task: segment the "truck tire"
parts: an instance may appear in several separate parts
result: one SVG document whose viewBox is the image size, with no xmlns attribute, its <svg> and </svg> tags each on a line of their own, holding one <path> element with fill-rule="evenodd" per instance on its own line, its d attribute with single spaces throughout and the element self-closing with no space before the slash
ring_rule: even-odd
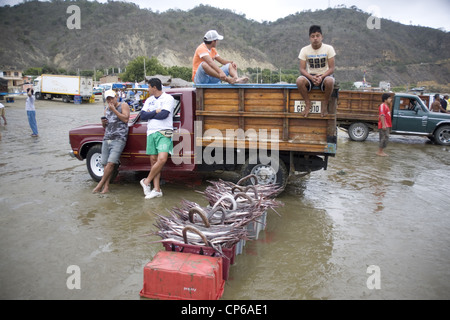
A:
<svg viewBox="0 0 450 320">
<path fill-rule="evenodd" d="M 68 95 L 64 95 L 63 94 L 62 99 L 64 103 L 69 103 L 70 101 L 70 97 Z"/>
<path fill-rule="evenodd" d="M 42 100 L 43 99 L 43 95 L 39 92 L 36 92 L 35 95 L 35 99 L 38 100 Z"/>
<path fill-rule="evenodd" d="M 277 173 L 271 165 L 272 164 L 264 164 L 260 163 L 259 158 L 256 164 L 250 164 L 248 158 L 242 166 L 240 174 L 242 178 L 252 174 L 257 177 L 258 183 L 263 185 L 268 184 L 278 184 L 280 188 L 280 193 L 284 190 L 288 182 L 289 174 L 284 163 L 281 159 L 277 159 L 278 165 L 278 169 Z M 248 183 L 252 183 L 250 180 Z"/>
<path fill-rule="evenodd" d="M 365 141 L 367 138 L 369 133 L 369 129 L 367 125 L 361 122 L 357 122 L 359 123 L 355 123 L 351 124 L 348 130 L 348 134 L 351 140 L 356 141 Z"/>
<path fill-rule="evenodd" d="M 94 181 L 98 182 L 103 178 L 104 168 L 101 162 L 101 154 L 102 144 L 96 144 L 90 148 L 87 154 L 86 159 L 86 163 L 88 171 L 90 175 Z M 110 180 L 111 184 L 114 181 L 118 174 L 118 165 L 116 165 Z"/>
<path fill-rule="evenodd" d="M 434 139 L 436 143 L 442 145 L 446 146 L 450 146 L 450 125 L 444 125 L 435 130 Z"/>
</svg>

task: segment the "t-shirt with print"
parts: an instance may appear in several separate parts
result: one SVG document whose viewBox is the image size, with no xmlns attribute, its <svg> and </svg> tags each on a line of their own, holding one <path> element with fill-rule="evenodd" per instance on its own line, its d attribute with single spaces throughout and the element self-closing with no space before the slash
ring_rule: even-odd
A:
<svg viewBox="0 0 450 320">
<path fill-rule="evenodd" d="M 198 68 L 203 61 L 203 57 L 207 55 L 208 55 L 214 60 L 219 55 L 216 49 L 214 48 L 213 47 L 210 51 L 204 42 L 203 44 L 199 45 L 196 50 L 193 59 L 192 82 L 193 80 L 194 82 L 195 75 L 197 71 Z"/>
<path fill-rule="evenodd" d="M 147 136 L 155 132 L 162 130 L 173 129 L 173 114 L 175 103 L 175 99 L 169 94 L 164 92 L 156 99 L 155 96 L 151 96 L 146 100 L 142 110 L 146 112 L 151 112 L 160 109 L 168 110 L 170 113 L 168 117 L 162 120 L 156 119 L 149 119 L 147 125 Z"/>
<path fill-rule="evenodd" d="M 379 118 L 378 129 L 382 129 L 383 128 L 381 120 L 381 115 L 384 115 L 386 120 L 386 126 L 387 128 L 391 128 L 392 127 L 392 123 L 391 114 L 389 106 L 384 103 L 382 103 L 379 108 Z"/>
<path fill-rule="evenodd" d="M 315 75 L 320 75 L 325 73 L 329 68 L 328 60 L 332 58 L 336 55 L 334 48 L 330 45 L 322 44 L 320 48 L 316 50 L 312 48 L 312 45 L 309 45 L 302 48 L 298 57 L 301 60 L 306 61 L 306 68 L 308 73 Z"/>
<path fill-rule="evenodd" d="M 105 111 L 105 115 L 108 121 L 108 125 L 106 126 L 103 140 L 116 140 L 127 141 L 128 135 L 128 123 L 121 120 L 119 118 L 113 111 L 108 108 Z M 122 113 L 122 102 L 117 107 L 117 112 Z"/>
</svg>

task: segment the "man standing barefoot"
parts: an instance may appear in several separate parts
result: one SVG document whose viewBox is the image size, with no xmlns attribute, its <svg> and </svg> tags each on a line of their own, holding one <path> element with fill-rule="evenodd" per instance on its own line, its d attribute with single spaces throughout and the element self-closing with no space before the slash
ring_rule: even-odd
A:
<svg viewBox="0 0 450 320">
<path fill-rule="evenodd" d="M 390 130 L 392 126 L 392 123 L 390 107 L 392 103 L 392 96 L 385 92 L 382 96 L 382 103 L 379 108 L 379 121 L 378 125 L 379 133 L 379 149 L 376 155 L 384 157 L 388 156 L 384 151 L 387 145 L 389 138 Z"/>
<path fill-rule="evenodd" d="M 109 183 L 114 170 L 115 165 L 119 163 L 119 159 L 124 148 L 125 147 L 128 135 L 128 122 L 130 114 L 128 103 L 119 103 L 116 93 L 112 90 L 105 91 L 105 96 L 107 104 L 102 120 L 102 124 L 105 129 L 104 139 L 102 145 L 102 164 L 104 167 L 104 172 L 101 180 L 93 191 L 93 193 L 101 192 L 102 193 L 109 193 Z"/>
</svg>

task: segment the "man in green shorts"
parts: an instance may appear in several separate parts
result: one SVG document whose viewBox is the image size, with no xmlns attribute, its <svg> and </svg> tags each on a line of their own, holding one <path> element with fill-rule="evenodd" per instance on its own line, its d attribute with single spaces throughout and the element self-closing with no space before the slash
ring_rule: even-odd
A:
<svg viewBox="0 0 450 320">
<path fill-rule="evenodd" d="M 139 181 L 142 187 L 145 195 L 145 199 L 151 199 L 164 196 L 160 187 L 160 182 L 161 172 L 168 158 L 169 154 L 172 154 L 173 146 L 171 135 L 173 128 L 173 112 L 175 99 L 170 95 L 162 91 L 162 85 L 160 80 L 156 78 L 148 80 L 150 97 L 146 101 L 141 111 L 140 116 L 142 120 L 148 120 L 147 125 L 147 146 L 146 153 L 150 155 L 151 169 L 147 177 Z M 153 181 L 153 190 L 149 185 Z"/>
</svg>

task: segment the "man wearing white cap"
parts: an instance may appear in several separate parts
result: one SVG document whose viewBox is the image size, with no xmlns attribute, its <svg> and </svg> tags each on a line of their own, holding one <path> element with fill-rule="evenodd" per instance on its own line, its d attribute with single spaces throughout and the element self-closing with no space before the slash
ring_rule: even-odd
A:
<svg viewBox="0 0 450 320">
<path fill-rule="evenodd" d="M 101 118 L 103 127 L 105 128 L 104 138 L 102 144 L 102 158 L 101 162 L 104 167 L 104 173 L 101 180 L 95 188 L 94 187 L 93 193 L 101 192 L 102 193 L 108 193 L 110 179 L 114 171 L 114 167 L 119 164 L 119 160 L 126 143 L 128 136 L 128 123 L 130 112 L 128 104 L 123 102 L 119 103 L 116 92 L 112 90 L 105 91 L 105 96 L 107 104 L 104 111 L 104 117 Z"/>
<path fill-rule="evenodd" d="M 195 84 L 214 84 L 223 81 L 230 83 L 228 84 L 243 83 L 248 82 L 248 77 L 238 78 L 237 73 L 237 65 L 232 61 L 226 60 L 219 56 L 216 47 L 219 40 L 223 40 L 223 36 L 218 34 L 217 30 L 210 30 L 205 35 L 203 39 L 205 42 L 198 46 L 193 57 L 193 74 L 192 79 Z M 221 63 L 222 67 L 218 66 L 215 61 Z"/>
</svg>

